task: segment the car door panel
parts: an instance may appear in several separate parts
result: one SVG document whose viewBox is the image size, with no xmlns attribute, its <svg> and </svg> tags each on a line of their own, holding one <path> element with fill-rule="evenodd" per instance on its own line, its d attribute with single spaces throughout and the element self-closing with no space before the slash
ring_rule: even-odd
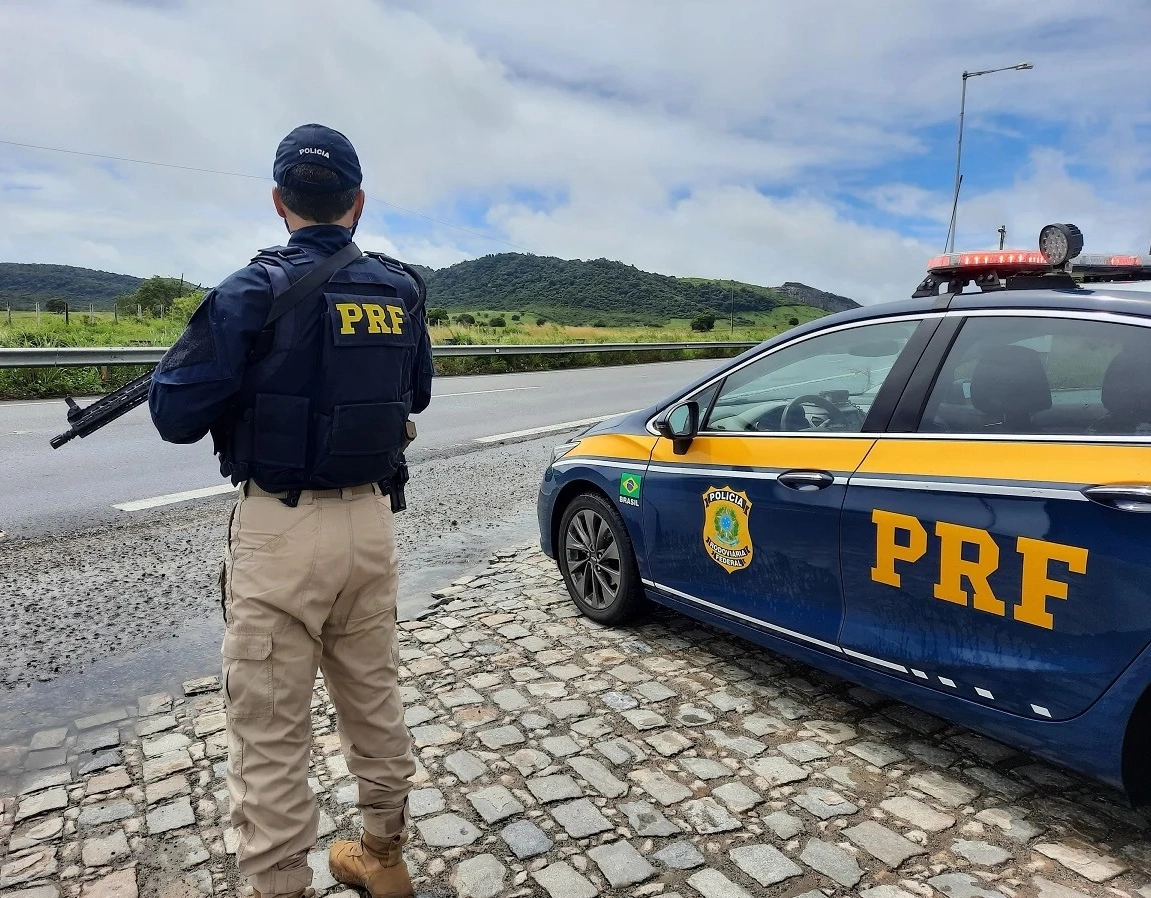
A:
<svg viewBox="0 0 1151 898">
<path fill-rule="evenodd" d="M 708 394 L 710 408 L 702 431 L 689 443 L 661 438 L 654 448 L 644 484 L 644 527 L 651 587 L 836 654 L 843 609 L 839 553 L 840 515 L 848 478 L 868 453 L 875 435 L 861 433 L 868 414 L 922 320 L 902 318 L 839 329 L 811 336 L 752 360 L 729 374 L 716 394 Z"/>
<path fill-rule="evenodd" d="M 996 434 L 986 436 L 903 434 L 881 437 L 850 480 L 844 504 L 842 528 L 845 613 L 840 641 L 844 650 L 882 659 L 922 685 L 1035 719 L 1070 719 L 1090 707 L 1151 641 L 1151 516 L 1089 499 L 1083 490 L 1094 484 L 1146 484 L 1151 478 L 1151 444 L 1139 439 L 1097 439 L 1088 435 Z M 1055 409 L 1093 403 L 1089 393 L 1058 389 L 1062 375 L 1045 359 Z M 1066 423 L 1041 410 L 1028 426 L 1058 429 Z"/>
<path fill-rule="evenodd" d="M 668 440 L 657 442 L 645 480 L 644 524 L 651 571 L 661 585 L 720 605 L 740 614 L 823 642 L 834 643 L 842 616 L 838 542 L 839 516 L 848 477 L 867 453 L 874 439 L 863 437 L 834 438 L 705 436 L 697 438 L 685 455 L 677 456 Z M 747 495 L 751 506 L 747 515 L 748 541 L 754 553 L 747 569 L 728 569 L 715 560 L 704 540 L 710 526 L 706 513 L 706 498 L 712 490 L 729 490 Z M 834 480 L 827 488 L 798 490 L 779 481 L 780 474 L 795 470 L 828 472 Z"/>
</svg>

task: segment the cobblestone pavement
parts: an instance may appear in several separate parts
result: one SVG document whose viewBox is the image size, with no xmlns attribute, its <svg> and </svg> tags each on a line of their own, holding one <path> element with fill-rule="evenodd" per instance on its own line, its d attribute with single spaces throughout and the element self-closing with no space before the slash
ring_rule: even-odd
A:
<svg viewBox="0 0 1151 898">
<path fill-rule="evenodd" d="M 1146 814 L 1132 811 L 1111 791 L 945 722 L 661 610 L 634 628 L 606 630 L 574 614 L 552 562 L 533 550 L 503 553 L 485 569 L 441 592 L 441 605 L 429 617 L 402 625 L 403 692 L 420 764 L 411 802 L 415 834 L 406 852 L 421 895 L 492 896 L 722 898 L 859 895 L 869 898 L 1074 898 L 1078 896 L 1151 897 L 1151 852 Z M 0 803 L 0 893 L 9 898 L 185 898 L 243 895 L 228 853 L 235 845 L 226 817 L 224 716 L 216 678 L 186 682 L 184 698 L 160 694 L 35 735 L 30 744 L 0 748 L 0 765 L 10 772 Z M 331 705 L 320 682 L 313 707 L 313 787 L 321 801 L 321 842 L 312 858 L 319 893 L 353 898 L 326 873 L 326 848 L 334 838 L 357 834 L 356 787 L 340 754 Z"/>
</svg>

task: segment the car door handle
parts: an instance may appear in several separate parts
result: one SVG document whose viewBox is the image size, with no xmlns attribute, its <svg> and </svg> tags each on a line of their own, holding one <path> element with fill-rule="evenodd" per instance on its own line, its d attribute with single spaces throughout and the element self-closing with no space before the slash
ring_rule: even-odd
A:
<svg viewBox="0 0 1151 898">
<path fill-rule="evenodd" d="M 1129 485 L 1103 485 L 1084 488 L 1082 492 L 1089 500 L 1108 507 L 1123 511 L 1142 513 L 1151 513 L 1151 486 L 1145 485 L 1131 484 Z"/>
<path fill-rule="evenodd" d="M 825 471 L 803 470 L 782 472 L 778 477 L 778 481 L 786 487 L 799 491 L 813 491 L 825 489 L 834 483 L 833 475 Z"/>
</svg>

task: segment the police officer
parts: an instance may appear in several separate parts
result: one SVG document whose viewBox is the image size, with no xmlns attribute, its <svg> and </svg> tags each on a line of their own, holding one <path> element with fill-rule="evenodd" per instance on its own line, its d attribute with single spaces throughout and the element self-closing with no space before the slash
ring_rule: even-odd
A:
<svg viewBox="0 0 1151 898">
<path fill-rule="evenodd" d="M 351 238 L 365 201 L 358 157 L 344 134 L 312 123 L 293 130 L 280 144 L 275 156 L 273 202 L 291 235 L 287 246 L 265 250 L 209 293 L 154 374 L 149 400 L 153 421 L 165 441 L 190 444 L 211 431 L 223 473 L 241 488 L 231 518 L 221 584 L 226 626 L 222 649 L 229 746 L 228 776 L 232 822 L 239 832 L 238 866 L 261 898 L 309 895 L 312 874 L 305 858 L 317 839 L 318 811 L 308 782 L 313 688 L 318 667 L 338 714 L 339 733 L 348 768 L 357 777 L 364 832 L 360 841 L 335 843 L 330 854 L 330 871 L 343 883 L 366 887 L 374 898 L 398 898 L 414 894 L 401 851 L 406 839 L 406 800 L 415 767 L 398 691 L 396 625 L 397 571 L 392 513 L 407 476 L 402 453 L 412 434 L 407 416 L 429 405 L 432 372 L 430 344 L 424 317 L 424 289 L 417 272 L 383 255 L 360 253 Z"/>
</svg>

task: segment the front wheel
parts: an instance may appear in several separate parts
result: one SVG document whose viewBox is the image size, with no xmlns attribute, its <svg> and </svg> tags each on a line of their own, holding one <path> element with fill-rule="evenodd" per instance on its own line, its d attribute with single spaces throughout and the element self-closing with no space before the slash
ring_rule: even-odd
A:
<svg viewBox="0 0 1151 898">
<path fill-rule="evenodd" d="M 567 506 L 561 519 L 558 550 L 559 566 L 570 595 L 581 612 L 592 620 L 609 625 L 620 624 L 634 617 L 640 610 L 644 602 L 635 555 L 625 523 L 615 508 L 599 494 L 585 493 L 578 496 Z"/>
</svg>

